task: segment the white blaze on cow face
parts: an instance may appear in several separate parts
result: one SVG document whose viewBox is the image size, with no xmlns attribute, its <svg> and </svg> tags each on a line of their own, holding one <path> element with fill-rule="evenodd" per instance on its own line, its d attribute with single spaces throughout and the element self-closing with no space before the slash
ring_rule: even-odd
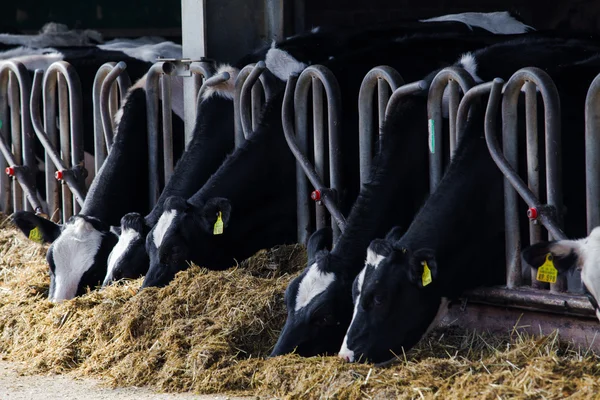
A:
<svg viewBox="0 0 600 400">
<path fill-rule="evenodd" d="M 89 270 L 93 263 L 102 241 L 102 233 L 96 230 L 91 224 L 80 217 L 75 217 L 74 221 L 65 225 L 64 229 L 59 237 L 52 245 L 52 256 L 55 268 L 54 274 L 55 278 L 54 292 L 51 295 L 50 300 L 56 302 L 68 299 L 75 297 L 80 282 L 85 272 Z"/>
<path fill-rule="evenodd" d="M 357 296 L 354 302 L 354 307 L 353 316 L 350 324 L 348 328 L 347 332 L 349 332 L 354 322 L 358 309 L 358 305 L 360 304 L 360 300 L 362 288 L 366 271 L 369 266 L 368 263 L 360 273 L 357 278 Z M 340 350 L 338 354 L 339 357 L 349 362 L 354 362 L 354 351 L 348 348 L 348 333 L 346 333 Z"/>
<path fill-rule="evenodd" d="M 115 268 L 122 259 L 124 254 L 131 247 L 131 243 L 136 240 L 141 238 L 141 234 L 133 229 L 124 229 L 120 236 L 117 243 L 111 252 L 108 258 L 107 273 L 106 277 L 103 283 L 103 287 L 109 284 L 113 279 L 113 274 Z"/>
<path fill-rule="evenodd" d="M 296 296 L 295 311 L 297 311 L 308 305 L 315 297 L 325 291 L 335 279 L 335 273 L 321 271 L 316 262 L 314 263 L 303 278 L 298 287 L 297 295 Z"/>
<path fill-rule="evenodd" d="M 438 22 L 451 21 L 463 23 L 470 27 L 478 27 L 495 34 L 521 34 L 525 33 L 529 30 L 533 30 L 533 28 L 520 22 L 510 15 L 508 11 L 500 12 L 482 13 L 470 12 L 458 14 L 453 14 L 422 20 L 419 22 Z"/>
<path fill-rule="evenodd" d="M 367 254 L 366 263 L 367 265 L 371 265 L 376 269 L 384 258 L 386 257 L 384 255 L 378 254 L 369 248 L 368 250 L 367 248 Z"/>
<path fill-rule="evenodd" d="M 307 66 L 307 65 L 297 60 L 291 55 L 285 51 L 277 48 L 275 48 L 275 43 L 273 43 L 273 47 L 267 52 L 265 62 L 267 69 L 278 78 L 285 82 L 287 81 L 290 75 L 301 73 Z"/>
<path fill-rule="evenodd" d="M 162 243 L 164 236 L 172 224 L 174 219 L 177 215 L 177 210 L 169 210 L 162 213 L 160 218 L 154 229 L 153 236 L 153 241 L 157 250 Z"/>
</svg>

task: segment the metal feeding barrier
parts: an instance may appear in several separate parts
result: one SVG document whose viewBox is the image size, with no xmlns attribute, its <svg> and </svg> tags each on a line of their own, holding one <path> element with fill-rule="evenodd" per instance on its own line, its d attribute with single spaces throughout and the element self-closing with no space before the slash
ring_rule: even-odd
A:
<svg viewBox="0 0 600 400">
<path fill-rule="evenodd" d="M 76 72 L 71 65 L 63 61 L 52 63 L 45 73 L 41 70 L 35 71 L 31 95 L 30 111 L 32 123 L 37 136 L 45 150 L 46 193 L 49 215 L 54 216 L 57 210 L 62 209 L 62 222 L 79 212 L 85 198 L 85 179 L 87 172 L 84 167 L 83 135 L 82 128 L 82 106 L 81 85 Z M 43 103 L 44 121 L 42 125 L 40 114 L 40 100 L 43 91 Z M 57 107 L 58 113 L 59 129 L 57 129 Z M 58 190 L 60 181 L 62 190 Z"/>
<path fill-rule="evenodd" d="M 37 195 L 35 177 L 37 170 L 35 155 L 35 140 L 30 118 L 29 105 L 31 89 L 31 78 L 25 66 L 19 62 L 5 61 L 0 63 L 0 150 L 3 156 L 0 167 L 5 168 L 6 175 L 2 175 L 0 180 L 2 209 L 7 213 L 28 209 L 28 203 L 38 213 L 43 212 L 42 205 Z M 25 193 L 26 199 L 22 198 Z"/>
<path fill-rule="evenodd" d="M 600 130 L 600 73 L 592 82 L 587 93 L 585 105 L 585 141 L 586 199 L 587 232 L 590 233 L 593 228 L 600 225 L 600 207 L 598 207 L 598 199 L 600 199 L 600 142 L 599 138 Z"/>
<path fill-rule="evenodd" d="M 114 117 L 120 105 L 122 105 L 127 92 L 131 85 L 131 81 L 126 71 L 126 63 L 121 61 L 120 63 L 109 62 L 102 65 L 96 73 L 93 85 L 93 106 L 94 128 L 94 143 L 95 173 L 97 174 L 100 168 L 104 162 L 112 146 L 114 133 Z"/>
<path fill-rule="evenodd" d="M 265 74 L 266 66 L 263 60 L 255 64 L 250 64 L 246 66 L 239 72 L 235 82 L 234 105 L 235 146 L 239 147 L 257 127 L 264 103 L 271 99 L 274 93 L 272 80 L 269 74 Z"/>
<path fill-rule="evenodd" d="M 433 192 L 441 180 L 443 172 L 443 142 L 442 138 L 443 128 L 443 104 L 445 95 L 445 91 L 447 87 L 449 127 L 450 158 L 456 147 L 457 141 L 456 120 L 458 113 L 460 98 L 460 90 L 464 94 L 475 84 L 470 74 L 461 68 L 455 67 L 448 67 L 439 72 L 434 78 L 430 85 L 427 104 L 428 126 L 428 142 L 430 153 L 430 192 Z"/>
<path fill-rule="evenodd" d="M 317 203 L 316 214 L 316 230 L 327 225 L 325 206 L 331 215 L 334 238 L 334 243 L 345 225 L 345 219 L 338 207 L 337 198 L 341 188 L 341 150 L 340 146 L 341 106 L 340 90 L 337 81 L 330 70 L 319 64 L 307 68 L 298 76 L 293 74 L 288 80 L 283 101 L 282 114 L 283 127 L 286 140 L 297 161 L 297 175 L 298 239 L 299 243 L 305 243 L 311 229 L 310 216 L 309 193 L 307 178 L 315 189 L 310 196 Z M 312 86 L 314 166 L 308 158 L 308 91 Z M 327 101 L 327 125 L 329 157 L 328 176 L 326 176 L 325 131 L 324 97 Z M 330 183 L 327 187 L 327 177 Z"/>
<path fill-rule="evenodd" d="M 505 208 L 507 275 L 506 287 L 480 288 L 469 293 L 469 299 L 479 300 L 485 303 L 507 305 L 554 312 L 566 312 L 570 314 L 586 316 L 593 315 L 593 310 L 586 297 L 579 294 L 563 293 L 566 289 L 566 280 L 558 276 L 556 283 L 551 285 L 551 295 L 539 285 L 523 286 L 520 259 L 520 233 L 518 223 L 517 192 L 529 207 L 528 215 L 529 219 L 540 223 L 547 229 L 550 237 L 558 240 L 567 239 L 560 227 L 557 209 L 561 203 L 558 156 L 560 139 L 560 104 L 557 89 L 550 77 L 543 71 L 537 68 L 523 68 L 515 73 L 504 86 L 501 78 L 487 84 L 492 86 L 485 116 L 485 137 L 491 156 L 505 177 Z M 528 160 L 528 186 L 517 173 L 517 156 L 518 152 L 517 131 L 517 113 L 518 99 L 522 88 L 525 93 L 527 156 Z M 542 204 L 539 199 L 539 169 L 537 115 L 537 87 L 544 102 L 547 204 Z M 502 101 L 503 148 L 500 147 L 496 131 L 498 112 Z M 539 225 L 530 224 L 530 237 L 532 244 L 540 240 Z M 532 275 L 532 282 L 536 282 L 535 276 Z"/>
</svg>

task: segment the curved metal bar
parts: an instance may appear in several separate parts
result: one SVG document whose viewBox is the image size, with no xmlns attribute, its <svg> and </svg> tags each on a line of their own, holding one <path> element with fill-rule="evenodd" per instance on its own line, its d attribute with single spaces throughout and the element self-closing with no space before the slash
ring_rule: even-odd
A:
<svg viewBox="0 0 600 400">
<path fill-rule="evenodd" d="M 68 184 L 80 205 L 82 206 L 85 198 L 83 188 L 83 179 L 80 180 L 79 177 L 84 175 L 75 167 L 69 169 L 60 157 L 50 140 L 41 122 L 40 107 L 40 99 L 42 95 L 42 83 L 44 71 L 39 69 L 35 71 L 31 93 L 30 112 L 32 124 L 38 138 L 42 144 L 48 157 L 52 163 L 58 170 L 62 172 L 64 181 Z M 59 70 L 62 69 L 62 66 L 58 66 Z M 55 210 L 48 210 L 51 213 Z M 56 104 L 49 101 L 47 103 Z"/>
<path fill-rule="evenodd" d="M 423 80 L 418 81 L 407 84 L 401 86 L 393 92 L 388 102 L 385 112 L 385 119 L 389 118 L 390 114 L 395 110 L 400 100 L 404 97 L 408 95 L 414 94 L 425 91 L 428 87 L 428 83 Z"/>
<path fill-rule="evenodd" d="M 193 137 L 194 129 L 198 116 L 197 112 L 199 104 L 198 103 L 203 97 L 198 95 L 203 85 L 203 82 L 210 78 L 212 76 L 214 69 L 214 63 L 206 61 L 195 61 L 190 64 L 189 69 L 192 76 L 188 78 L 192 80 L 191 86 L 196 100 L 195 107 L 185 108 L 186 123 L 185 134 L 185 148 L 187 149 Z M 188 122 L 191 122 L 192 127 L 188 126 Z M 192 116 L 188 116 L 188 112 L 193 114 Z"/>
<path fill-rule="evenodd" d="M 118 82 L 122 98 L 131 84 L 131 82 L 128 75 L 123 75 L 123 73 L 127 67 L 125 62 L 121 61 L 113 67 L 111 71 L 107 73 L 101 85 L 100 96 L 100 112 L 106 145 L 109 150 L 112 146 L 114 133 L 113 132 L 112 120 L 109 108 L 109 103 L 111 91 L 114 82 L 120 77 L 123 77 Z"/>
<path fill-rule="evenodd" d="M 9 167 L 11 167 L 15 178 L 23 190 L 29 202 L 35 211 L 39 213 L 43 212 L 42 204 L 38 199 L 35 182 L 36 163 L 34 151 L 34 135 L 31 123 L 29 107 L 30 103 L 29 101 L 31 90 L 31 79 L 27 70 L 24 65 L 18 62 L 6 61 L 0 63 L 0 97 L 8 95 L 7 85 L 10 74 L 15 80 L 18 85 L 20 105 L 20 130 L 22 140 L 21 159 L 17 161 L 10 147 L 5 140 L 5 136 L 0 134 L 0 150 L 7 162 Z M 1 116 L 3 122 L 7 117 Z M 8 195 L 8 193 L 3 193 L 2 196 Z M 0 130 L 5 129 L 3 125 Z"/>
<path fill-rule="evenodd" d="M 459 105 L 456 117 L 456 145 L 458 146 L 466 128 L 467 123 L 473 103 L 482 96 L 489 94 L 491 92 L 494 81 L 490 82 L 484 83 L 475 86 L 468 90 L 464 95 Z"/>
<path fill-rule="evenodd" d="M 518 154 L 517 125 L 518 101 L 521 90 L 525 84 L 529 82 L 539 88 L 544 103 L 546 172 L 547 204 L 553 208 L 554 212 L 549 217 L 556 222 L 550 226 L 560 227 L 562 204 L 562 192 L 560 178 L 560 138 L 560 101 L 557 88 L 549 75 L 539 68 L 530 67 L 519 70 L 508 81 L 505 88 L 502 102 L 503 130 L 503 155 L 514 170 L 517 170 Z M 527 194 L 528 198 L 524 197 L 513 178 L 508 175 L 505 184 L 505 222 L 507 233 L 507 257 L 514 281 L 510 283 L 516 285 L 520 284 L 521 266 L 520 261 L 520 236 L 518 212 L 518 200 L 516 190 L 528 204 L 539 203 L 537 197 L 528 187 Z M 553 292 L 561 292 L 566 290 L 566 281 L 565 277 L 559 277 L 556 283 L 550 286 Z M 564 236 L 562 230 L 554 231 L 544 224 L 548 229 L 551 237 L 557 234 Z M 526 114 L 530 115 L 536 110 L 528 109 Z M 537 156 L 537 147 L 531 152 Z M 527 101 L 527 105 L 531 105 L 533 101 Z M 518 184 L 523 184 L 519 177 Z M 529 87 L 530 95 L 533 88 Z"/>
<path fill-rule="evenodd" d="M 442 113 L 442 101 L 445 88 L 449 86 L 449 114 L 450 155 L 454 151 L 454 147 L 456 143 L 456 116 L 459 102 L 458 97 L 459 96 L 458 89 L 460 88 L 464 94 L 474 85 L 474 81 L 470 74 L 461 68 L 455 67 L 448 67 L 439 72 L 433 80 L 429 88 L 427 107 L 429 135 L 430 163 L 430 192 L 434 191 L 441 179 L 443 170 L 442 141 L 442 126 L 443 122 Z"/>
<path fill-rule="evenodd" d="M 260 96 L 261 85 L 264 95 L 265 101 L 269 101 L 274 95 L 274 85 L 269 74 L 265 72 L 266 67 L 264 61 L 259 61 L 258 63 L 245 66 L 238 74 L 235 81 L 234 104 L 235 145 L 238 147 L 249 137 L 259 118 L 262 105 L 256 103 Z"/>
<path fill-rule="evenodd" d="M 150 206 L 154 206 L 160 194 L 159 179 L 159 166 L 158 162 L 159 158 L 158 132 L 159 128 L 158 114 L 159 96 L 159 82 L 162 76 L 167 75 L 171 75 L 175 73 L 174 65 L 169 62 L 157 62 L 152 66 L 148 72 L 145 86 L 146 90 L 146 103 L 147 117 L 148 139 L 149 167 L 149 198 Z M 169 113 L 170 111 L 170 97 L 166 102 L 163 98 L 163 108 L 167 109 L 165 103 L 169 103 Z M 166 148 L 164 154 L 167 153 Z"/>
<path fill-rule="evenodd" d="M 600 133 L 600 112 L 598 112 L 600 101 L 600 73 L 592 82 L 587 92 L 585 107 L 585 147 L 586 179 L 586 197 L 587 219 L 587 230 L 589 234 L 593 228 L 600 225 L 600 207 L 598 207 L 598 200 L 600 197 L 600 140 L 598 140 Z"/>
<path fill-rule="evenodd" d="M 358 106 L 359 120 L 359 149 L 360 183 L 361 185 L 368 180 L 372 162 L 373 154 L 373 144 L 375 135 L 374 130 L 374 104 L 373 99 L 376 87 L 378 90 L 378 113 L 380 117 L 378 122 L 379 134 L 381 134 L 381 130 L 389 98 L 382 88 L 386 85 L 394 92 L 405 83 L 401 75 L 394 69 L 388 66 L 379 66 L 370 70 L 365 76 L 362 82 L 359 92 Z"/>
<path fill-rule="evenodd" d="M 341 151 L 340 144 L 341 106 L 340 91 L 334 76 L 326 67 L 317 65 L 306 68 L 298 78 L 294 77 L 287 83 L 282 114 L 284 129 L 284 133 L 289 146 L 298 162 L 297 170 L 298 232 L 300 242 L 305 242 L 310 228 L 308 198 L 308 185 L 306 181 L 305 174 L 321 196 L 321 201 L 333 217 L 335 224 L 332 223 L 335 241 L 345 226 L 345 218 L 339 210 L 336 198 L 341 189 Z M 307 121 L 308 103 L 307 99 L 308 91 L 315 81 L 319 81 L 325 90 L 328 107 L 329 161 L 329 189 L 323 182 L 324 176 L 320 176 L 307 157 Z M 294 89 L 294 106 L 295 112 L 294 127 L 291 123 L 291 93 Z M 317 107 L 321 107 L 318 96 L 312 98 Z M 315 158 L 324 158 L 324 156 L 317 154 Z M 324 151 L 322 146 L 320 152 Z"/>
<path fill-rule="evenodd" d="M 200 105 L 202 101 L 202 97 L 204 93 L 209 87 L 217 85 L 223 83 L 227 81 L 231 78 L 229 72 L 223 72 L 210 77 L 206 79 L 198 92 L 196 102 L 196 114 L 198 115 L 200 111 Z"/>
</svg>

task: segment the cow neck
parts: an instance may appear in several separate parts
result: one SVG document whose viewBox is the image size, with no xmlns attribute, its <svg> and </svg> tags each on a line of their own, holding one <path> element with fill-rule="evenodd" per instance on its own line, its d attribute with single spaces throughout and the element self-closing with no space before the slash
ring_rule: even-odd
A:
<svg viewBox="0 0 600 400">
<path fill-rule="evenodd" d="M 125 105 L 123 117 L 118 127 L 111 150 L 88 191 L 81 213 L 88 216 L 93 216 L 110 225 L 116 226 L 120 225 L 120 219 L 124 214 L 135 211 L 144 213 L 148 212 L 147 189 L 147 178 L 140 179 L 147 169 L 147 149 L 145 94 L 144 90 L 138 89 L 131 92 Z"/>
<path fill-rule="evenodd" d="M 236 215 L 247 210 L 252 210 L 273 199 L 280 197 L 287 187 L 294 184 L 295 170 L 294 158 L 288 148 L 283 133 L 281 122 L 281 96 L 278 96 L 267 105 L 262 117 L 260 125 L 247 141 L 230 155 L 216 172 L 196 194 L 189 199 L 190 204 L 200 208 L 209 198 L 220 197 L 228 199 Z"/>
<path fill-rule="evenodd" d="M 498 247 L 490 238 L 497 239 L 503 228 L 503 203 L 502 176 L 489 154 L 485 141 L 481 136 L 481 129 L 474 130 L 472 124 L 457 151 L 454 159 L 436 190 L 431 195 L 407 231 L 398 244 L 413 251 L 424 248 L 434 249 L 438 266 L 438 273 L 441 277 L 452 272 L 454 278 L 461 279 L 461 274 L 456 274 L 457 270 L 464 272 L 472 267 L 471 259 L 474 253 L 485 253 L 486 249 Z M 443 280 L 450 284 L 455 280 L 451 278 Z"/>
<path fill-rule="evenodd" d="M 199 114 L 199 118 L 193 132 L 193 139 L 177 164 L 172 175 L 152 211 L 145 219 L 146 224 L 151 227 L 155 225 L 162 214 L 164 201 L 171 196 L 179 196 L 187 199 L 199 190 L 219 167 L 225 159 L 227 153 L 233 149 L 233 101 L 217 96 L 213 96 L 203 102 Z"/>
<path fill-rule="evenodd" d="M 344 233 L 340 237 L 331 254 L 338 258 L 343 269 L 353 277 L 363 268 L 366 251 L 371 241 L 378 237 L 383 237 L 395 225 L 407 227 L 427 193 L 427 158 L 425 99 L 420 97 L 412 97 L 401 103 L 389 125 L 384 127 L 384 136 L 382 136 L 382 154 L 374 159 L 369 181 L 364 184 L 350 213 Z M 415 170 L 422 170 L 423 179 L 419 180 L 415 175 Z"/>
</svg>

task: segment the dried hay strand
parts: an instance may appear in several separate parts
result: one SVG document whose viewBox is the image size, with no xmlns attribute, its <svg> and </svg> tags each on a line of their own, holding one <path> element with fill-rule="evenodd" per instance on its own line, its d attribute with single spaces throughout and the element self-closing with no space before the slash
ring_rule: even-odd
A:
<svg viewBox="0 0 600 400">
<path fill-rule="evenodd" d="M 265 359 L 274 344 L 285 317 L 283 294 L 289 280 L 305 266 L 306 256 L 301 246 L 283 246 L 261 252 L 231 270 L 216 272 L 194 266 L 179 274 L 169 286 L 138 291 L 141 280 L 127 281 L 56 305 L 46 300 L 49 283 L 44 257 L 46 248 L 30 242 L 11 226 L 0 228 L 0 355 L 13 361 L 26 361 L 28 373 L 62 373 L 103 378 L 113 386 L 147 385 L 159 390 L 172 392 L 223 393 L 296 399 L 313 398 L 393 398 L 486 399 L 509 398 L 594 398 L 600 389 L 600 364 L 595 353 L 560 342 L 556 334 L 543 337 L 527 336 L 516 331 L 503 336 L 454 329 L 436 330 L 407 354 L 398 354 L 396 363 L 386 368 L 366 364 L 347 364 L 335 357 L 302 358 L 295 355 Z"/>
</svg>

